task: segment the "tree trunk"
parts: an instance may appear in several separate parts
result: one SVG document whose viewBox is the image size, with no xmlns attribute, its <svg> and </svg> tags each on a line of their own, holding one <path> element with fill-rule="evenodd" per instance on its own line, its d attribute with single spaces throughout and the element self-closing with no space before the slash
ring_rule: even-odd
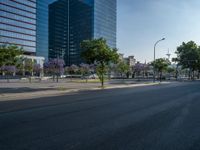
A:
<svg viewBox="0 0 200 150">
<path fill-rule="evenodd" d="M 53 74 L 53 83 L 55 80 L 55 74 Z"/>
<path fill-rule="evenodd" d="M 191 69 L 189 69 L 188 81 L 189 80 L 191 79 Z"/>
<path fill-rule="evenodd" d="M 175 74 L 176 82 L 178 79 L 178 71 L 177 69 Z"/>
<path fill-rule="evenodd" d="M 85 76 L 86 83 L 88 83 L 88 74 L 82 74 L 83 80 Z"/>
<path fill-rule="evenodd" d="M 177 82 L 178 80 L 178 63 L 176 67 L 175 78 Z"/>
<path fill-rule="evenodd" d="M 129 79 L 130 74 L 129 73 L 128 71 L 126 74 L 127 79 Z"/>
<path fill-rule="evenodd" d="M 72 81 L 72 74 L 70 77 L 71 83 Z"/>
<path fill-rule="evenodd" d="M 160 72 L 160 82 L 162 82 L 162 72 Z"/>
<path fill-rule="evenodd" d="M 140 73 L 138 71 L 137 76 L 138 81 L 140 81 L 139 75 Z"/>
<path fill-rule="evenodd" d="M 200 69 L 198 72 L 197 78 L 200 79 Z"/>
<path fill-rule="evenodd" d="M 135 77 L 135 71 L 132 75 L 133 80 Z"/>
<path fill-rule="evenodd" d="M 101 85 L 103 89 L 104 86 L 104 75 L 102 73 L 102 78 Z"/>
<path fill-rule="evenodd" d="M 29 83 L 32 83 L 32 80 L 30 75 L 29 78 Z"/>
<path fill-rule="evenodd" d="M 145 72 L 143 70 L 143 79 L 145 79 Z"/>
<path fill-rule="evenodd" d="M 192 80 L 195 80 L 195 71 L 192 71 Z"/>
<path fill-rule="evenodd" d="M 58 83 L 59 77 L 57 74 L 56 82 Z"/>
<path fill-rule="evenodd" d="M 102 61 L 101 65 L 102 69 L 101 67 L 102 70 L 100 71 L 101 75 L 100 74 L 101 78 L 101 85 L 103 89 L 104 85 L 104 73 L 105 69 L 105 65 Z"/>
</svg>

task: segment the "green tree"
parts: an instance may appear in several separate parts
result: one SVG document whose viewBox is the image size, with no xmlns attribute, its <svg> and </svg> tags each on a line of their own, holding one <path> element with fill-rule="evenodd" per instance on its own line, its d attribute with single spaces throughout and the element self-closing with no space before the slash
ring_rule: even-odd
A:
<svg viewBox="0 0 200 150">
<path fill-rule="evenodd" d="M 129 71 L 129 65 L 122 61 L 120 61 L 117 65 L 117 70 L 120 74 L 122 78 L 123 77 L 125 73 L 126 76 Z"/>
<path fill-rule="evenodd" d="M 17 69 L 17 72 L 22 75 L 24 76 L 25 75 L 25 71 L 24 64 L 26 58 L 22 56 L 17 58 L 19 59 L 17 60 L 15 65 Z"/>
<path fill-rule="evenodd" d="M 9 82 L 9 75 L 13 75 L 14 76 L 16 72 L 16 67 L 14 66 L 2 66 L 1 69 L 4 73 L 7 79 L 7 82 Z"/>
<path fill-rule="evenodd" d="M 171 67 L 169 67 L 167 68 L 167 72 L 169 75 L 169 79 L 171 79 L 171 75 L 175 73 L 176 71 L 176 69 Z"/>
<path fill-rule="evenodd" d="M 159 58 L 161 59 L 156 59 L 153 63 L 152 61 L 152 65 L 156 68 L 155 69 L 159 74 L 160 81 L 162 81 L 162 77 L 164 70 L 165 72 L 170 64 L 169 60 L 164 58 Z"/>
<path fill-rule="evenodd" d="M 198 70 L 198 66 L 200 61 L 200 54 L 199 50 L 200 51 L 198 46 L 197 45 L 194 41 L 191 41 L 187 43 L 183 42 L 182 45 L 181 45 L 177 48 L 177 52 L 176 50 L 178 64 L 182 66 L 183 70 L 184 69 L 188 68 L 189 70 L 189 77 L 191 80 L 191 77 L 194 78 L 194 74 L 195 70 Z"/>
<path fill-rule="evenodd" d="M 19 46 L 13 45 L 0 45 L 0 67 L 7 66 L 16 66 L 17 62 L 19 61 L 20 57 L 16 57 L 18 56 L 22 54 L 23 54 L 23 49 L 18 47 Z"/>
<path fill-rule="evenodd" d="M 31 60 L 33 59 L 25 59 L 25 67 L 24 65 L 25 72 L 27 72 L 29 76 L 29 82 L 31 83 L 32 82 L 31 78 L 33 75 L 33 71 L 35 62 L 33 61 Z"/>
<path fill-rule="evenodd" d="M 80 64 L 79 71 L 81 74 L 83 79 L 84 77 L 86 80 L 87 83 L 88 81 L 88 77 L 87 76 L 89 75 L 90 71 L 90 65 L 86 64 L 82 64 L 84 63 Z"/>
<path fill-rule="evenodd" d="M 172 58 L 172 62 L 174 62 L 176 64 L 175 75 L 176 80 L 178 80 L 179 70 L 178 72 L 179 64 L 179 59 L 177 58 Z"/>
<path fill-rule="evenodd" d="M 23 54 L 23 49 L 18 47 L 19 46 L 13 45 L 0 45 L 0 66 L 9 65 L 15 65 L 16 61 L 19 59 L 16 57 L 20 55 Z"/>
<path fill-rule="evenodd" d="M 88 64 L 97 64 L 97 75 L 98 75 L 101 82 L 102 88 L 104 85 L 104 79 L 105 75 L 107 72 L 108 68 L 108 64 L 111 63 L 117 63 L 118 59 L 119 59 L 119 55 L 117 54 L 117 50 L 109 47 L 106 42 L 107 41 L 102 38 L 98 39 L 88 40 L 82 42 L 81 45 L 82 50 L 83 48 L 82 56 Z"/>
<path fill-rule="evenodd" d="M 197 64 L 197 69 L 198 73 L 197 74 L 197 78 L 200 79 L 200 45 L 198 48 L 198 52 L 199 56 L 198 54 L 199 58 Z"/>
</svg>

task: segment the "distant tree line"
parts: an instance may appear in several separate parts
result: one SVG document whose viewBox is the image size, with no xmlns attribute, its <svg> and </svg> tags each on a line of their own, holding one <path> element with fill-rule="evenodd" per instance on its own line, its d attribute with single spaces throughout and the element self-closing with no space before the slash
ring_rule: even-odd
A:
<svg viewBox="0 0 200 150">
<path fill-rule="evenodd" d="M 24 76 L 28 76 L 31 83 L 31 76 L 39 76 L 42 71 L 47 76 L 52 76 L 53 80 L 57 82 L 61 75 L 79 75 L 83 78 L 87 78 L 89 75 L 96 74 L 101 82 L 102 88 L 104 85 L 105 78 L 111 78 L 110 74 L 114 73 L 121 78 L 126 78 L 147 79 L 153 75 L 153 68 L 155 68 L 156 74 L 157 79 L 162 80 L 164 75 L 168 74 L 170 79 L 171 76 L 173 76 L 177 79 L 180 73 L 180 68 L 186 72 L 189 79 L 200 78 L 200 47 L 195 42 L 191 41 L 187 43 L 183 42 L 182 45 L 178 46 L 176 51 L 177 57 L 172 59 L 175 64 L 175 68 L 172 64 L 168 59 L 162 58 L 157 59 L 153 62 L 147 63 L 143 63 L 137 62 L 134 66 L 130 66 L 124 61 L 119 59 L 119 56 L 116 48 L 110 48 L 107 44 L 105 39 L 101 38 L 100 39 L 86 40 L 81 43 L 81 47 L 83 51 L 81 55 L 85 62 L 81 64 L 77 65 L 66 66 L 64 60 L 59 58 L 51 59 L 44 63 L 44 66 L 41 66 L 34 60 L 23 57 L 24 49 L 14 45 L 0 45 L 0 72 L 3 76 L 7 76 L 9 81 L 9 76 L 15 76 L 16 73 Z"/>
</svg>

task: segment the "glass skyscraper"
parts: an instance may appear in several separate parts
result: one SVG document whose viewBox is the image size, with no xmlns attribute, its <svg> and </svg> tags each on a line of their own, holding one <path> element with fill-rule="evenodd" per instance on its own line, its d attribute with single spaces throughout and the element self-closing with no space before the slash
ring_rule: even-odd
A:
<svg viewBox="0 0 200 150">
<path fill-rule="evenodd" d="M 37 32 L 36 36 L 37 38 L 36 50 L 37 48 L 36 55 L 38 56 L 42 56 L 46 58 L 47 61 L 48 59 L 48 55 L 49 43 L 48 39 L 49 31 L 49 25 L 48 20 L 49 12 L 48 5 L 57 0 L 37 0 Z"/>
<path fill-rule="evenodd" d="M 109 46 L 113 48 L 116 48 L 116 28 L 117 22 L 116 24 L 117 18 L 117 4 L 116 0 L 91 0 L 89 1 L 93 1 L 93 22 L 93 38 L 100 38 L 102 37 L 106 39 Z"/>
<path fill-rule="evenodd" d="M 82 61 L 80 55 L 81 50 L 80 47 L 80 43 L 85 39 L 91 39 L 92 37 L 92 9 L 91 5 L 88 4 L 79 0 L 59 0 L 49 5 L 49 57 L 52 58 L 63 58 L 65 61 L 66 65 L 76 64 L 80 64 Z"/>
<path fill-rule="evenodd" d="M 36 50 L 36 0 L 0 0 L 0 44 L 14 44 L 24 48 L 26 54 L 35 54 Z"/>
<path fill-rule="evenodd" d="M 107 42 L 110 47 L 115 48 L 116 46 L 116 0 L 59 0 L 49 5 L 49 58 L 63 58 L 67 65 L 75 64 L 79 64 L 83 62 L 80 56 L 81 52 L 80 43 L 84 40 L 92 39 L 97 38 L 106 38 Z"/>
<path fill-rule="evenodd" d="M 67 65 L 75 64 L 79 64 L 83 62 L 80 56 L 81 51 L 80 44 L 83 40 L 104 37 L 107 41 L 109 46 L 116 47 L 116 0 L 0 0 L 0 44 L 14 44 L 20 46 L 24 48 L 26 54 L 41 56 L 45 57 L 46 59 L 51 58 L 63 58 Z"/>
</svg>

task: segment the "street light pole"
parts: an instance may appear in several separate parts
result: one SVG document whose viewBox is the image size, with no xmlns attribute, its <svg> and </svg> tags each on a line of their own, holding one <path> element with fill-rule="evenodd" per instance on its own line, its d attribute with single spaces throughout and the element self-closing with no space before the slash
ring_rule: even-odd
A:
<svg viewBox="0 0 200 150">
<path fill-rule="evenodd" d="M 154 44 L 154 60 L 153 73 L 153 82 L 155 82 L 155 67 L 156 53 L 156 47 L 158 43 L 165 40 L 165 38 L 163 38 L 159 40 Z"/>
</svg>

